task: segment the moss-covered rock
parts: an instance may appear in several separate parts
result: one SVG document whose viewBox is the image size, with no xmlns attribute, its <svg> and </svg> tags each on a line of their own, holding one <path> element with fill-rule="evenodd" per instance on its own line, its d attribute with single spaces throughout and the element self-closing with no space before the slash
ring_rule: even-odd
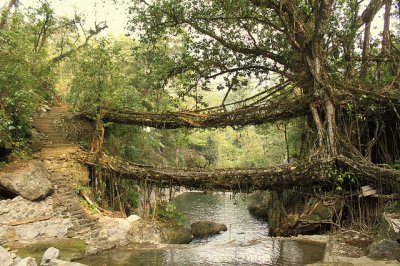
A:
<svg viewBox="0 0 400 266">
<path fill-rule="evenodd" d="M 64 239 L 53 239 L 49 240 L 37 241 L 27 244 L 20 243 L 15 245 L 9 244 L 7 246 L 14 250 L 17 250 L 17 255 L 21 257 L 25 257 L 29 256 L 34 257 L 37 262 L 40 262 L 44 253 L 48 248 L 53 247 L 57 248 L 60 252 L 59 259 L 67 261 L 80 258 L 85 255 L 86 248 L 86 244 L 83 240 L 70 238 L 66 238 Z"/>
<path fill-rule="evenodd" d="M 254 192 L 251 196 L 251 200 L 248 209 L 251 214 L 258 219 L 265 221 L 269 220 L 268 219 L 268 208 L 271 197 L 270 193 L 268 192 L 256 191 L 258 192 Z"/>
<path fill-rule="evenodd" d="M 162 239 L 163 243 L 174 244 L 187 244 L 191 242 L 193 238 L 193 236 L 190 230 L 191 229 L 178 226 L 172 226 L 165 225 L 160 227 L 160 228 L 162 235 Z"/>
</svg>

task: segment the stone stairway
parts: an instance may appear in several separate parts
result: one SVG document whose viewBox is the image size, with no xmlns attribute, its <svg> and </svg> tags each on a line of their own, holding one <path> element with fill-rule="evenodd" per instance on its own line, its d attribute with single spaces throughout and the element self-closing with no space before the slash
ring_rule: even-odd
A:
<svg viewBox="0 0 400 266">
<path fill-rule="evenodd" d="M 73 225 L 68 231 L 67 236 L 72 237 L 86 238 L 89 237 L 88 235 L 97 224 L 97 219 L 89 214 L 87 212 L 81 205 L 80 200 L 77 194 L 77 179 L 76 181 L 77 169 L 71 165 L 73 165 L 72 159 L 66 158 L 50 158 L 43 160 L 48 170 L 50 175 L 50 179 L 55 187 L 55 192 L 53 195 L 53 209 L 56 215 L 63 217 L 65 219 L 70 219 Z"/>
<path fill-rule="evenodd" d="M 64 104 L 59 104 L 51 107 L 49 111 L 36 115 L 33 119 L 33 126 L 43 138 L 43 149 L 35 155 L 43 161 L 49 173 L 49 177 L 55 187 L 55 191 L 52 196 L 53 200 L 53 210 L 56 215 L 70 220 L 72 224 L 67 233 L 67 237 L 75 237 L 87 239 L 92 229 L 96 227 L 98 220 L 88 213 L 82 206 L 80 202 L 80 198 L 76 191 L 78 186 L 79 174 L 83 175 L 87 174 L 71 157 L 74 153 L 79 152 L 79 148 L 75 145 L 69 142 L 62 132 L 61 128 L 56 125 L 61 120 L 62 116 L 68 114 L 68 107 Z"/>
<path fill-rule="evenodd" d="M 58 147 L 66 145 L 69 145 L 69 141 L 65 138 L 57 124 L 60 120 L 62 116 L 68 113 L 68 107 L 64 104 L 60 104 L 52 107 L 49 111 L 35 116 L 33 119 L 33 126 L 38 132 L 42 134 L 45 138 L 43 142 L 44 146 L 50 147 L 54 146 Z"/>
</svg>

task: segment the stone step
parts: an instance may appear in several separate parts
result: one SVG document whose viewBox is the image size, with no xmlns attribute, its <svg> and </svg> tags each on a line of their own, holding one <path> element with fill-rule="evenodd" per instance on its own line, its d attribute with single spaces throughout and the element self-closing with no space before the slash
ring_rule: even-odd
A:
<svg viewBox="0 0 400 266">
<path fill-rule="evenodd" d="M 57 138 L 61 138 L 66 139 L 62 134 L 62 132 L 55 131 L 53 132 L 48 132 L 43 134 L 47 135 L 47 137 L 54 137 L 50 139 Z"/>
<path fill-rule="evenodd" d="M 41 131 L 48 131 L 60 128 L 58 126 L 54 125 L 50 124 L 52 125 L 33 125 L 33 127 L 37 129 L 37 131 L 44 133 Z"/>
</svg>

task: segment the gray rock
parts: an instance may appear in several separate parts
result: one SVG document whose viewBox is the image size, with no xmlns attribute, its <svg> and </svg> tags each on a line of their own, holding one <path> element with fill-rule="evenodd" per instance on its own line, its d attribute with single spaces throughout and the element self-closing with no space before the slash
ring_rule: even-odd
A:
<svg viewBox="0 0 400 266">
<path fill-rule="evenodd" d="M 52 260 L 49 264 L 46 264 L 46 266 L 85 266 L 87 265 L 75 262 L 64 261 L 56 259 Z"/>
<path fill-rule="evenodd" d="M 15 265 L 17 266 L 37 266 L 37 264 L 34 258 L 32 257 L 27 257 L 18 262 L 19 263 Z"/>
<path fill-rule="evenodd" d="M 33 152 L 37 152 L 43 149 L 44 145 L 40 137 L 40 134 L 36 131 L 32 131 L 32 135 L 30 145 L 30 147 Z"/>
<path fill-rule="evenodd" d="M 400 260 L 400 244 L 393 240 L 392 240 L 385 239 L 378 242 L 373 243 L 367 247 L 367 257 L 374 259 L 381 259 L 396 260 Z"/>
<path fill-rule="evenodd" d="M 42 199 L 49 195 L 53 192 L 53 187 L 48 177 L 48 173 L 42 162 L 36 160 L 34 161 L 27 162 L 27 164 L 23 166 L 17 167 L 13 170 L 5 173 L 0 173 L 0 186 L 1 186 L 12 192 L 22 196 L 24 198 L 33 201 Z"/>
<path fill-rule="evenodd" d="M 8 266 L 13 265 L 13 259 L 11 253 L 10 254 L 7 250 L 0 246 L 0 265 L 3 266 Z"/>
<path fill-rule="evenodd" d="M 53 260 L 57 259 L 59 257 L 59 253 L 60 253 L 58 249 L 53 247 L 49 247 L 45 252 L 42 258 L 40 265 L 46 265 Z"/>
<path fill-rule="evenodd" d="M 104 250 L 108 250 L 117 247 L 125 246 L 129 243 L 127 237 L 128 232 L 131 226 L 130 222 L 126 219 L 122 218 L 116 218 L 104 217 L 99 220 L 98 229 L 94 231 L 89 242 L 87 250 L 87 254 L 94 254 Z"/>
<path fill-rule="evenodd" d="M 135 214 L 134 215 L 130 215 L 127 219 L 127 221 L 131 222 L 129 223 L 135 222 L 141 219 L 141 217 Z"/>
<path fill-rule="evenodd" d="M 191 234 L 195 237 L 202 237 L 220 233 L 222 231 L 227 231 L 227 228 L 225 224 L 216 223 L 211 221 L 198 221 L 191 224 Z"/>
<path fill-rule="evenodd" d="M 175 226 L 170 226 L 166 225 L 161 227 L 162 238 L 162 242 L 164 243 L 173 244 L 186 244 L 190 243 L 193 239 L 193 235 L 191 234 L 191 230 L 188 228 L 181 227 Z"/>
<path fill-rule="evenodd" d="M 127 234 L 127 238 L 130 243 L 150 243 L 157 244 L 162 243 L 162 239 L 161 235 L 160 230 L 158 227 L 153 224 L 147 223 L 141 220 L 131 224 L 130 228 Z"/>
</svg>

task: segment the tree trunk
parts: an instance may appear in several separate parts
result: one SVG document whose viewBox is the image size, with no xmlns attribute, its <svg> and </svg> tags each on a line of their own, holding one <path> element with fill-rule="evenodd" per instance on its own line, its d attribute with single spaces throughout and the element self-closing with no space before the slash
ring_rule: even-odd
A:
<svg viewBox="0 0 400 266">
<path fill-rule="evenodd" d="M 287 130 L 287 126 L 285 123 L 284 128 L 284 135 L 286 147 L 287 158 L 287 162 L 290 163 L 290 152 L 288 138 Z"/>
<path fill-rule="evenodd" d="M 363 47 L 362 56 L 362 64 L 360 74 L 360 78 L 363 82 L 365 80 L 367 72 L 368 67 L 368 63 L 367 61 L 369 53 L 370 46 L 369 41 L 370 43 L 370 35 L 371 23 L 367 23 L 365 26 L 364 35 Z"/>
<path fill-rule="evenodd" d="M 325 102 L 325 107 L 326 115 L 328 138 L 327 137 L 328 143 L 328 150 L 330 155 L 334 157 L 337 155 L 336 140 L 336 134 L 337 130 L 336 123 L 336 113 L 335 108 L 331 99 L 327 99 Z"/>
<path fill-rule="evenodd" d="M 310 106 L 311 111 L 314 122 L 316 126 L 318 135 L 319 147 L 321 149 L 323 149 L 324 145 L 324 143 L 325 131 L 320 117 L 315 103 L 311 103 Z"/>
<path fill-rule="evenodd" d="M 96 119 L 95 130 L 92 140 L 90 150 L 92 152 L 96 152 L 94 153 L 99 154 L 101 152 L 104 140 L 104 128 L 102 120 L 103 114 L 103 109 L 100 107 L 99 106 Z"/>
<path fill-rule="evenodd" d="M 384 57 L 388 56 L 390 49 L 390 17 L 392 2 L 392 0 L 386 0 L 385 5 L 384 25 L 382 41 L 382 54 Z"/>
<path fill-rule="evenodd" d="M 5 26 L 7 21 L 8 16 L 12 8 L 17 2 L 17 0 L 10 0 L 9 4 L 8 5 L 4 11 L 2 11 L 0 23 L 0 29 L 4 29 Z"/>
</svg>

